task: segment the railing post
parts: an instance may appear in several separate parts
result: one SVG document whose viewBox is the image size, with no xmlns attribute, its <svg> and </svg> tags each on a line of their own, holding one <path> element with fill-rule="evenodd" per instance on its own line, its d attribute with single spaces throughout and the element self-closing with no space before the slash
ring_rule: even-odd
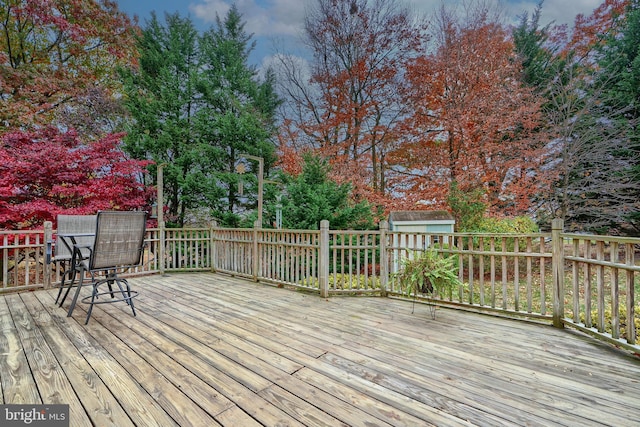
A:
<svg viewBox="0 0 640 427">
<path fill-rule="evenodd" d="M 322 220 L 320 223 L 320 231 L 319 276 L 319 284 L 320 296 L 326 299 L 329 295 L 329 255 L 330 251 L 329 244 L 329 220 Z"/>
<path fill-rule="evenodd" d="M 258 280 L 259 266 L 259 262 L 258 258 L 259 254 L 259 246 L 258 242 L 259 234 L 259 230 L 261 226 L 260 220 L 256 220 L 254 223 L 253 234 L 253 239 L 252 262 L 252 270 L 253 280 L 257 282 Z"/>
<path fill-rule="evenodd" d="M 210 260 L 211 272 L 216 273 L 216 267 L 215 263 L 217 259 L 217 250 L 215 236 L 215 230 L 217 227 L 217 221 L 212 221 L 209 228 L 210 236 Z"/>
<path fill-rule="evenodd" d="M 563 231 L 563 219 L 554 219 L 552 222 L 552 262 L 553 284 L 553 326 L 559 328 L 563 328 L 564 308 L 564 242 L 561 234 Z"/>
<path fill-rule="evenodd" d="M 165 228 L 165 224 L 163 220 L 158 223 L 159 253 L 159 270 L 161 275 L 164 276 L 165 274 L 165 247 L 166 243 Z"/>
<path fill-rule="evenodd" d="M 166 242 L 165 229 L 166 225 L 164 219 L 164 208 L 163 185 L 164 181 L 163 174 L 163 168 L 167 165 L 164 163 L 157 165 L 157 214 L 158 222 L 159 244 L 159 258 L 160 263 L 159 266 L 160 274 L 164 276 L 165 274 L 165 246 Z"/>
<path fill-rule="evenodd" d="M 389 226 L 388 221 L 384 220 L 379 223 L 380 235 L 380 244 L 379 248 L 380 252 L 380 276 L 381 296 L 386 296 L 389 276 L 387 248 L 386 242 L 387 236 L 389 230 Z"/>
<path fill-rule="evenodd" d="M 51 286 L 51 265 L 52 257 L 53 235 L 52 221 L 44 221 L 44 234 L 45 256 L 45 261 L 43 271 L 43 280 L 44 288 L 47 289 Z"/>
</svg>

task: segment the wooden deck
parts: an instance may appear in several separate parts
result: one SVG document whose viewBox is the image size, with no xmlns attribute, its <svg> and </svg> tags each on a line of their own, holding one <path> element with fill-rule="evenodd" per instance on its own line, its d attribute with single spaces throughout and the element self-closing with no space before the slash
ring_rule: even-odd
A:
<svg viewBox="0 0 640 427">
<path fill-rule="evenodd" d="M 65 310 L 54 305 L 56 290 L 18 293 L 0 296 L 0 349 L 1 403 L 69 403 L 72 426 L 279 426 L 419 426 L 423 425 L 534 426 L 640 426 L 640 359 L 573 332 L 544 326 L 439 308 L 435 321 L 430 318 L 428 306 L 417 304 L 415 309 L 406 301 L 369 297 L 334 297 L 329 299 L 210 273 L 191 273 L 130 279 L 133 288 L 141 291 L 136 303 L 138 315 L 134 318 L 124 303 L 96 306 L 88 326 L 84 326 L 85 307 L 81 304 L 70 319 Z"/>
</svg>

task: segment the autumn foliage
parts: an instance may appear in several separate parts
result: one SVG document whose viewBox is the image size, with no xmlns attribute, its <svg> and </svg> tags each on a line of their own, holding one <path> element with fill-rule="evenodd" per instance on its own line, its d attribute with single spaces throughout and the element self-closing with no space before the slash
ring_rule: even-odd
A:
<svg viewBox="0 0 640 427">
<path fill-rule="evenodd" d="M 209 215 L 236 220 L 255 209 L 258 184 L 243 187 L 252 195 L 238 196 L 235 166 L 242 152 L 264 158 L 266 179 L 275 165 L 293 177 L 302 173 L 306 155 L 329 161 L 328 178 L 351 189 L 351 204 L 367 201 L 376 214 L 397 210 L 444 208 L 454 211 L 461 200 L 492 216 L 528 215 L 543 225 L 562 217 L 570 230 L 640 230 L 638 209 L 639 149 L 640 0 L 603 0 L 590 16 L 578 15 L 573 26 L 539 25 L 543 1 L 530 18 L 522 14 L 520 26 L 512 27 L 493 1 L 472 0 L 443 5 L 433 16 L 419 16 L 401 0 L 312 0 L 307 11 L 304 30 L 309 56 L 305 59 L 282 52 L 262 82 L 246 61 L 252 46 L 237 9 L 200 38 L 189 19 L 169 15 L 166 29 L 154 17 L 135 45 L 136 28 L 111 0 L 5 0 L 0 8 L 0 228 L 33 228 L 58 213 L 89 213 L 101 209 L 130 209 L 145 206 L 149 199 L 141 178 L 146 163 L 131 161 L 120 149 L 118 131 L 129 125 L 124 147 L 132 157 L 165 163 L 166 206 L 181 225 L 192 209 L 206 208 Z M 292 195 L 281 187 L 265 193 L 266 212 L 270 201 Z M 275 140 L 279 145 L 279 161 L 273 154 Z"/>
<path fill-rule="evenodd" d="M 141 179 L 147 162 L 131 161 L 120 148 L 122 134 L 111 134 L 113 127 L 104 125 L 117 110 L 115 93 L 121 85 L 115 77 L 118 66 L 135 63 L 134 44 L 136 31 L 131 20 L 110 0 L 5 0 L 0 6 L 0 229 L 24 229 L 39 226 L 46 220 L 54 220 L 57 214 L 88 214 L 107 209 L 137 209 L 148 205 L 149 197 Z"/>
<path fill-rule="evenodd" d="M 63 133 L 50 127 L 39 131 L 6 133 L 0 137 L 0 229 L 27 229 L 41 225 L 44 220 L 55 220 L 56 214 L 92 214 L 100 210 L 131 210 L 148 205 L 151 195 L 140 182 L 144 169 L 148 162 L 131 160 L 118 148 L 122 135 L 111 135 L 90 144 L 83 144 L 74 132 Z"/>
<path fill-rule="evenodd" d="M 585 16 L 581 14 L 576 17 L 575 25 L 569 42 L 565 43 L 564 55 L 573 52 L 582 57 L 586 57 L 590 52 L 607 38 L 613 36 L 617 31 L 622 23 L 627 9 L 631 4 L 630 0 L 604 0 L 594 11 L 591 16 Z"/>
<path fill-rule="evenodd" d="M 403 71 L 409 61 L 421 52 L 426 40 L 425 25 L 414 19 L 410 9 L 403 7 L 395 0 L 355 0 L 350 2 L 341 0 L 321 0 L 316 2 L 306 18 L 305 27 L 314 58 L 310 71 L 310 86 L 295 69 L 296 64 L 285 56 L 281 57 L 281 75 L 291 102 L 280 136 L 282 154 L 292 161 L 290 146 L 297 152 L 313 149 L 318 155 L 331 160 L 333 178 L 339 181 L 350 181 L 358 197 L 373 201 L 386 192 L 390 172 L 386 157 L 402 139 L 398 128 L 406 114 L 408 105 L 404 102 L 408 87 Z"/>
<path fill-rule="evenodd" d="M 448 191 L 452 183 L 458 182 L 462 190 L 482 189 L 489 212 L 522 213 L 529 207 L 528 190 L 532 176 L 529 172 L 538 159 L 540 143 L 532 133 L 540 121 L 540 100 L 521 82 L 522 66 L 515 51 L 509 28 L 501 24 L 486 3 L 471 3 L 465 17 L 457 15 L 445 6 L 431 22 L 419 20 L 392 0 L 356 1 L 319 0 L 306 26 L 307 38 L 315 51 L 308 91 L 292 70 L 293 63 L 283 62 L 293 113 L 286 118 L 281 134 L 281 153 L 291 159 L 291 150 L 310 149 L 330 160 L 337 179 L 352 181 L 356 198 L 363 197 L 385 210 L 433 207 L 446 208 Z"/>
<path fill-rule="evenodd" d="M 78 108 L 77 99 L 98 86 L 108 94 L 118 82 L 114 77 L 116 67 L 135 60 L 132 49 L 134 45 L 135 30 L 130 19 L 117 9 L 117 4 L 109 0 L 3 0 L 0 4 L 0 125 L 8 129 L 50 124 L 55 115 L 64 107 Z"/>
<path fill-rule="evenodd" d="M 400 168 L 412 172 L 400 176 L 398 184 L 405 188 L 405 198 L 413 203 L 420 201 L 445 202 L 451 183 L 458 183 L 461 190 L 483 189 L 489 210 L 516 213 L 522 213 L 529 207 L 526 196 L 531 184 L 527 170 L 535 167 L 537 143 L 533 131 L 539 125 L 541 100 L 520 82 L 521 65 L 516 56 L 508 30 L 488 18 L 486 13 L 475 14 L 467 21 L 461 21 L 442 9 L 439 19 L 437 48 L 432 54 L 420 57 L 407 69 L 407 75 L 412 87 L 411 103 L 415 114 L 408 119 L 407 142 L 393 153 L 394 163 Z"/>
</svg>

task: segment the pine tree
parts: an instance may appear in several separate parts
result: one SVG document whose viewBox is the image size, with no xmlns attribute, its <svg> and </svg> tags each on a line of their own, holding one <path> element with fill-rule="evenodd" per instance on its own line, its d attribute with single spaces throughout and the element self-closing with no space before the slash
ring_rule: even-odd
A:
<svg viewBox="0 0 640 427">
<path fill-rule="evenodd" d="M 262 158 L 267 172 L 276 160 L 273 138 L 275 131 L 274 118 L 276 109 L 280 102 L 274 90 L 273 74 L 268 72 L 264 81 L 259 81 L 256 69 L 248 64 L 248 57 L 255 44 L 244 30 L 244 24 L 236 7 L 232 5 L 223 22 L 218 16 L 216 26 L 205 33 L 200 39 L 201 53 L 201 74 L 197 85 L 205 104 L 196 117 L 196 128 L 200 137 L 199 150 L 203 154 L 200 172 L 201 178 L 196 185 L 205 184 L 209 189 L 216 188 L 216 192 L 208 192 L 202 188 L 208 206 L 223 223 L 236 226 L 239 219 L 237 214 L 248 208 L 254 209 L 257 199 L 257 177 L 250 169 L 243 177 L 237 174 L 235 168 L 237 163 L 244 160 L 243 154 Z M 239 178 L 243 180 L 243 186 L 249 197 L 241 197 L 237 192 Z M 250 162 L 251 168 L 255 169 L 256 162 Z"/>
<path fill-rule="evenodd" d="M 565 61 L 558 53 L 558 49 L 550 41 L 552 23 L 540 28 L 539 22 L 542 15 L 542 2 L 540 2 L 531 16 L 526 12 L 521 15 L 519 25 L 513 30 L 512 35 L 515 49 L 520 59 L 523 69 L 523 75 L 522 79 L 524 83 L 534 88 L 539 95 L 546 95 L 552 80 L 557 77 L 558 73 L 565 65 Z"/>
<path fill-rule="evenodd" d="M 634 54 L 637 50 L 638 39 L 630 28 L 633 7 L 626 12 L 624 6 L 633 3 L 628 0 L 607 0 L 590 17 L 580 17 L 576 20 L 572 39 L 563 39 L 552 35 L 561 33 L 557 28 L 537 26 L 541 11 L 540 4 L 530 21 L 523 17 L 520 26 L 513 32 L 517 51 L 524 66 L 524 81 L 546 98 L 543 105 L 544 125 L 539 128 L 540 139 L 547 141 L 544 155 L 545 165 L 536 172 L 536 185 L 531 190 L 538 204 L 537 219 L 546 226 L 552 218 L 564 218 L 567 229 L 595 232 L 620 232 L 629 221 L 629 215 L 638 211 L 637 177 L 633 178 L 628 168 L 637 162 L 637 143 L 633 143 L 633 128 L 637 127 L 637 111 L 633 101 L 633 90 L 619 90 L 624 87 L 631 88 L 634 83 L 629 78 Z"/>
<path fill-rule="evenodd" d="M 226 225 L 237 225 L 242 208 L 237 193 L 238 174 L 234 171 L 242 153 L 263 157 L 267 166 L 275 162 L 274 145 L 270 140 L 274 129 L 273 119 L 278 102 L 270 76 L 260 83 L 256 71 L 247 64 L 248 56 L 253 47 L 236 8 L 232 7 L 223 21 L 218 17 L 216 25 L 203 34 L 198 34 L 191 21 L 176 14 L 166 16 L 166 25 L 161 25 L 154 14 L 139 40 L 140 67 L 123 73 L 127 90 L 127 105 L 134 120 L 129 130 L 126 149 L 137 158 L 147 158 L 168 165 L 164 168 L 166 203 L 168 210 L 167 220 L 181 226 L 190 212 L 204 208 L 208 215 L 222 221 Z M 255 187 L 246 186 L 251 202 L 257 199 Z"/>
<path fill-rule="evenodd" d="M 125 141 L 125 149 L 135 157 L 153 160 L 156 164 L 167 163 L 164 173 L 165 204 L 168 208 L 168 220 L 183 224 L 186 208 L 193 207 L 184 187 L 189 178 L 196 155 L 194 149 L 195 141 L 192 126 L 196 96 L 195 85 L 197 66 L 197 32 L 191 21 L 176 14 L 166 16 L 166 26 L 162 26 L 154 13 L 151 19 L 138 41 L 140 57 L 138 70 L 129 70 L 123 73 L 127 95 L 126 104 L 134 120 L 128 131 Z"/>
<path fill-rule="evenodd" d="M 332 229 L 366 229 L 372 227 L 372 211 L 370 205 L 365 201 L 352 203 L 352 185 L 348 183 L 337 183 L 329 178 L 330 166 L 327 160 L 307 154 L 303 156 L 304 160 L 302 173 L 295 177 L 289 177 L 286 191 L 287 195 L 282 204 L 283 220 L 283 228 L 310 229 L 319 229 L 320 220 L 329 220 Z"/>
</svg>

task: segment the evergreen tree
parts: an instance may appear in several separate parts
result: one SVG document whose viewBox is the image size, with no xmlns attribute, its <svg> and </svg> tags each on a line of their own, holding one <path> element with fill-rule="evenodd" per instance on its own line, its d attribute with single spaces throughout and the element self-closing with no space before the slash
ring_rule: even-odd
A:
<svg viewBox="0 0 640 427">
<path fill-rule="evenodd" d="M 552 218 L 564 218 L 567 229 L 594 232 L 620 231 L 630 212 L 638 212 L 637 185 L 628 171 L 636 156 L 635 149 L 630 149 L 630 130 L 635 126 L 628 120 L 634 108 L 630 101 L 615 93 L 621 79 L 626 82 L 624 69 L 628 68 L 623 58 L 629 54 L 624 49 L 637 50 L 638 37 L 625 42 L 629 34 L 616 12 L 602 6 L 576 28 L 580 35 L 562 45 L 551 43 L 551 35 L 556 29 L 549 26 L 542 28 L 538 26 L 542 5 L 542 1 L 529 21 L 526 13 L 513 34 L 516 48 L 523 65 L 523 80 L 546 98 L 543 107 L 546 126 L 539 129 L 540 140 L 546 142 L 540 157 L 546 159 L 546 163 L 537 173 L 536 199 L 539 204 L 537 213 L 540 224 L 546 227 Z M 620 46 L 630 42 L 626 49 Z"/>
<path fill-rule="evenodd" d="M 540 29 L 539 22 L 542 12 L 542 0 L 531 15 L 525 12 L 520 17 L 520 23 L 513 31 L 512 35 L 516 51 L 522 63 L 523 71 L 523 82 L 532 87 L 534 87 L 539 94 L 544 95 L 548 88 L 550 83 L 556 76 L 558 70 L 562 68 L 563 62 L 555 53 L 549 43 L 549 32 L 551 24 L 541 28 Z"/>
<path fill-rule="evenodd" d="M 239 202 L 244 201 L 250 204 L 257 199 L 257 185 L 247 185 L 248 197 L 242 198 L 237 195 L 238 176 L 234 167 L 244 154 L 262 157 L 268 167 L 275 161 L 274 144 L 269 141 L 275 128 L 273 119 L 278 102 L 270 75 L 261 83 L 258 79 L 257 72 L 247 64 L 248 56 L 254 45 L 250 41 L 251 37 L 244 32 L 240 14 L 232 7 L 223 21 L 218 17 L 216 26 L 200 36 L 189 19 L 182 18 L 177 14 L 166 16 L 166 25 L 161 25 L 154 14 L 139 40 L 140 64 L 138 69 L 123 72 L 126 85 L 126 102 L 134 121 L 129 130 L 125 148 L 137 158 L 153 159 L 157 164 L 165 163 L 165 189 L 168 220 L 182 226 L 188 213 L 203 207 L 209 216 L 219 219 L 225 225 L 237 225 L 245 207 Z M 246 174 L 244 180 L 258 181 L 253 174 Z"/>
<path fill-rule="evenodd" d="M 201 177 L 195 184 L 218 190 L 206 193 L 206 204 L 225 225 L 237 225 L 239 220 L 238 214 L 247 209 L 254 209 L 257 204 L 257 173 L 248 173 L 241 177 L 236 173 L 235 166 L 239 161 L 243 161 L 243 154 L 262 158 L 267 172 L 276 160 L 274 143 L 271 139 L 275 132 L 274 117 L 279 101 L 274 89 L 273 73 L 268 73 L 265 81 L 259 82 L 256 69 L 248 65 L 248 57 L 255 44 L 245 31 L 241 16 L 234 4 L 222 22 L 218 16 L 216 27 L 207 31 L 200 40 L 201 52 L 201 74 L 197 85 L 205 106 L 198 112 L 195 125 L 200 137 L 200 150 L 202 154 Z M 238 195 L 238 179 L 242 179 L 249 197 Z M 251 169 L 255 172 L 255 162 L 249 162 Z"/>
<path fill-rule="evenodd" d="M 152 18 L 138 40 L 139 58 L 139 69 L 123 71 L 126 93 L 125 103 L 134 120 L 125 139 L 125 149 L 136 158 L 153 160 L 157 164 L 165 163 L 164 180 L 165 204 L 168 209 L 167 220 L 182 225 L 187 208 L 197 206 L 187 188 L 197 154 L 195 147 L 196 136 L 193 131 L 192 121 L 197 102 L 195 87 L 198 65 L 197 32 L 191 20 L 182 18 L 178 14 L 166 15 L 166 25 L 162 25 L 153 13 Z M 155 177 L 155 167 L 151 171 Z"/>
<path fill-rule="evenodd" d="M 330 167 L 327 160 L 305 154 L 302 173 L 296 177 L 287 182 L 286 195 L 282 202 L 283 224 L 284 228 L 307 229 L 319 229 L 320 220 L 328 220 L 332 229 L 365 229 L 373 227 L 373 223 L 371 206 L 365 201 L 354 203 L 351 196 L 352 186 L 348 183 L 339 184 L 328 178 Z"/>
<path fill-rule="evenodd" d="M 624 17 L 624 23 L 620 32 L 610 38 L 602 51 L 602 57 L 598 77 L 606 86 L 605 98 L 607 108 L 618 112 L 613 118 L 621 125 L 629 129 L 625 143 L 615 154 L 627 166 L 620 179 L 631 179 L 635 184 L 624 194 L 631 202 L 624 213 L 624 217 L 634 229 L 636 233 L 640 233 L 640 130 L 639 126 L 640 116 L 640 0 L 631 0 L 628 5 Z"/>
</svg>

